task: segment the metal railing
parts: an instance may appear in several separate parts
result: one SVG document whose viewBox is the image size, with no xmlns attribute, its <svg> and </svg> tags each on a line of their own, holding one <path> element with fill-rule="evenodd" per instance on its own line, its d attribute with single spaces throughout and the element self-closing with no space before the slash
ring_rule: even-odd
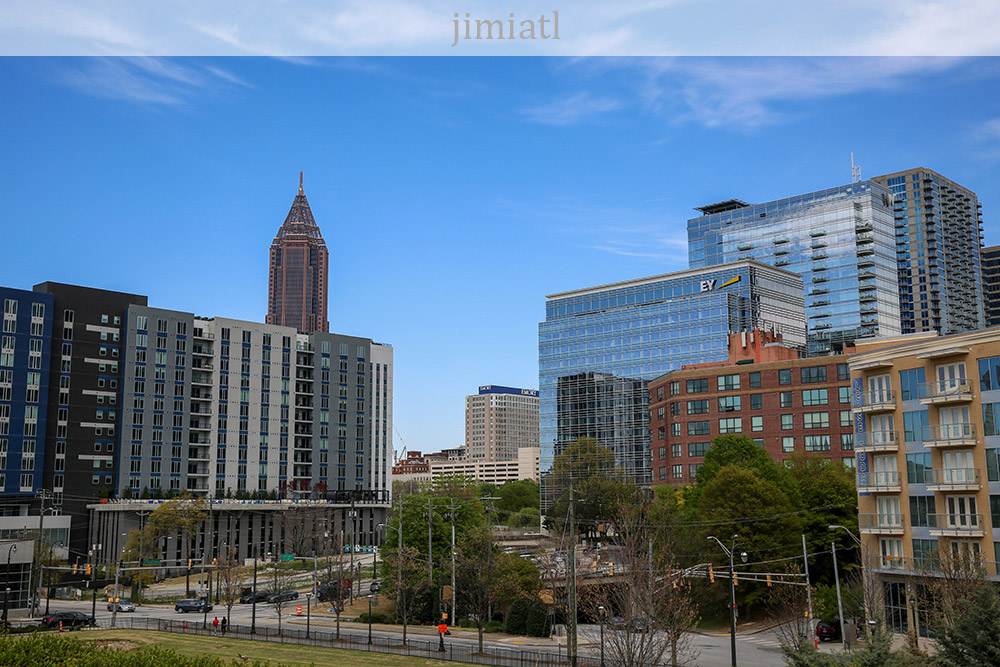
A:
<svg viewBox="0 0 1000 667">
<path fill-rule="evenodd" d="M 439 638 L 425 639 L 426 635 L 409 636 L 404 646 L 401 637 L 372 636 L 370 644 L 367 632 L 359 632 L 353 629 L 337 632 L 326 627 L 307 630 L 297 623 L 294 628 L 282 627 L 280 634 L 276 627 L 258 625 L 253 633 L 248 625 L 229 625 L 225 633 L 226 638 L 304 645 L 347 650 L 362 651 L 503 667 L 563 666 L 568 664 L 564 648 L 560 654 L 541 650 L 511 649 L 485 645 L 483 653 L 479 653 L 477 644 L 456 643 L 446 638 L 442 652 Z M 116 627 L 137 630 L 146 630 L 205 636 L 221 634 L 212 624 L 212 620 L 193 616 L 191 620 L 156 619 L 152 618 L 117 618 Z M 588 655 L 580 655 L 577 663 L 582 667 L 599 667 L 599 661 Z M 101 620 L 99 627 L 110 627 L 110 622 Z"/>
<path fill-rule="evenodd" d="M 898 513 L 863 513 L 859 515 L 859 528 L 863 531 L 873 532 L 892 531 L 902 531 L 904 526 L 903 521 L 905 515 Z"/>
<path fill-rule="evenodd" d="M 925 471 L 925 479 L 929 490 L 933 487 L 943 487 L 963 489 L 981 486 L 979 469 L 970 468 L 947 468 Z"/>
<path fill-rule="evenodd" d="M 983 515 L 979 513 L 936 513 L 927 515 L 928 522 L 928 526 L 931 531 L 944 531 L 950 533 L 978 533 L 984 531 Z"/>
<path fill-rule="evenodd" d="M 861 394 L 861 408 L 879 408 L 883 407 L 890 408 L 894 408 L 895 395 L 893 390 L 889 389 L 881 389 L 879 390 L 866 391 Z"/>
<path fill-rule="evenodd" d="M 961 400 L 971 400 L 973 390 L 970 380 L 965 377 L 945 380 L 937 380 L 918 384 L 918 397 L 922 400 L 934 401 Z"/>
<path fill-rule="evenodd" d="M 900 473 L 897 471 L 875 471 L 864 473 L 857 473 L 857 486 L 871 489 L 896 487 L 900 487 Z"/>
<path fill-rule="evenodd" d="M 952 423 L 921 427 L 921 435 L 924 443 L 930 446 L 935 446 L 928 443 L 938 443 L 938 446 L 946 446 L 951 443 L 960 444 L 965 444 L 976 439 L 976 428 L 974 423 Z"/>
</svg>

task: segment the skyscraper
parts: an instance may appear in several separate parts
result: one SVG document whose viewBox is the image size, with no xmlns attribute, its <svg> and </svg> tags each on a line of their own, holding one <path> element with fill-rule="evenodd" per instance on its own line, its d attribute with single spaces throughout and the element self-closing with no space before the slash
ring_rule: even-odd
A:
<svg viewBox="0 0 1000 667">
<path fill-rule="evenodd" d="M 327 318 L 328 250 L 314 218 L 303 190 L 302 175 L 300 171 L 300 186 L 292 205 L 270 248 L 268 307 L 266 323 L 282 326 L 295 327 L 300 333 L 329 332 L 329 322 Z"/>
<path fill-rule="evenodd" d="M 982 249 L 982 287 L 985 315 L 985 326 L 990 327 L 1000 325 L 1000 246 L 990 246 Z"/>
<path fill-rule="evenodd" d="M 465 413 L 466 435 L 465 439 L 466 457 L 471 461 L 508 461 L 517 459 L 519 450 L 525 447 L 537 447 L 539 439 L 539 399 L 537 390 L 516 388 L 494 385 L 480 386 L 478 395 L 467 396 Z"/>
<path fill-rule="evenodd" d="M 892 191 L 900 307 L 901 329 L 903 334 L 933 330 L 945 335 L 979 329 L 985 326 L 980 257 L 982 228 L 981 207 L 975 193 L 933 171 L 923 168 L 915 168 L 872 178 Z"/>
<path fill-rule="evenodd" d="M 800 274 L 805 285 L 805 310 L 808 320 L 809 350 L 813 353 L 835 352 L 859 338 L 900 334 L 899 297 L 897 282 L 892 198 L 888 189 L 875 181 L 866 181 L 774 201 L 752 205 L 735 199 L 697 208 L 703 215 L 688 221 L 689 259 L 692 269 L 724 262 L 752 259 Z"/>
</svg>

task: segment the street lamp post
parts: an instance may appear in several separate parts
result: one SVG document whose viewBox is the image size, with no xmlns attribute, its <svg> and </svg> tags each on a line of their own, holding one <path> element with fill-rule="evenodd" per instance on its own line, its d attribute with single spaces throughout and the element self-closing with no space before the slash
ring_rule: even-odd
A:
<svg viewBox="0 0 1000 667">
<path fill-rule="evenodd" d="M 95 560 L 91 574 L 90 586 L 92 590 L 92 617 L 96 618 L 96 560 Z M 93 558 L 96 550 L 92 549 L 88 551 L 88 559 Z"/>
<path fill-rule="evenodd" d="M 372 643 L 372 595 L 368 593 L 367 597 L 368 601 L 368 644 L 371 645 Z"/>
<path fill-rule="evenodd" d="M 252 597 L 252 620 L 250 632 L 251 634 L 255 634 L 256 615 L 257 595 L 257 581 L 259 548 L 255 548 L 253 556 L 254 560 L 253 588 Z"/>
<path fill-rule="evenodd" d="M 840 624 L 841 637 L 843 646 L 843 650 L 847 651 L 849 647 L 849 643 L 843 611 L 837 558 L 836 547 L 836 542 L 831 542 L 831 548 L 834 570 L 837 596 L 838 612 Z"/>
<path fill-rule="evenodd" d="M 730 631 L 731 639 L 731 663 L 732 667 L 737 667 L 736 636 L 736 614 L 735 591 L 734 554 L 737 536 L 735 534 L 732 539 L 732 544 L 731 548 L 727 548 L 719 539 L 711 535 L 707 539 L 716 541 L 729 558 L 730 566 L 730 607 L 731 627 Z M 744 550 L 741 553 L 741 559 L 745 564 L 748 559 L 748 553 Z"/>
<path fill-rule="evenodd" d="M 598 615 L 600 627 L 600 667 L 605 667 L 604 633 L 604 624 L 605 608 L 602 606 L 598 606 Z"/>
<path fill-rule="evenodd" d="M 310 637 L 311 609 L 311 603 L 312 593 L 306 593 L 307 605 L 307 619 L 306 638 L 309 639 Z"/>
<path fill-rule="evenodd" d="M 2 621 L 6 622 L 8 618 L 8 600 L 10 592 L 9 585 L 5 591 L 4 602 L 2 616 Z M 17 544 L 11 544 L 8 550 L 6 573 L 7 573 L 8 581 L 11 579 L 10 574 L 10 566 L 11 556 L 17 549 Z"/>
<path fill-rule="evenodd" d="M 836 524 L 828 525 L 828 530 L 834 531 L 839 529 L 847 533 L 856 544 L 861 552 L 862 562 L 862 577 L 861 579 L 863 603 L 865 616 L 865 629 L 866 637 L 870 638 L 871 634 L 871 613 L 868 596 L 869 592 L 867 551 L 859 538 L 849 529 L 842 525 Z M 843 627 L 840 632 L 844 633 Z M 840 620 L 843 626 L 843 619 Z"/>
</svg>

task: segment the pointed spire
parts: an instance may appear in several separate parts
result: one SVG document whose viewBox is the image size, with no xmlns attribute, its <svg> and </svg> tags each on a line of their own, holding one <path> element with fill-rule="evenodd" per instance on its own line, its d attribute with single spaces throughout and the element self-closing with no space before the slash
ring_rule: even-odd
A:
<svg viewBox="0 0 1000 667">
<path fill-rule="evenodd" d="M 304 194 L 303 187 L 303 172 L 304 171 L 300 170 L 300 177 L 299 194 Z"/>
</svg>

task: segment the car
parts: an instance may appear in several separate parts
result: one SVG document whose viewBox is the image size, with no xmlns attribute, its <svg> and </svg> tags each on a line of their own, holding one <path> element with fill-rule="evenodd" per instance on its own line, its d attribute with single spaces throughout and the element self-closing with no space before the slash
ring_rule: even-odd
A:
<svg viewBox="0 0 1000 667">
<path fill-rule="evenodd" d="M 372 581 L 370 584 L 369 588 L 370 592 L 379 592 L 381 588 L 381 582 L 379 581 Z"/>
<path fill-rule="evenodd" d="M 245 604 L 264 603 L 268 601 L 269 595 L 266 591 L 259 591 L 254 594 L 252 590 L 248 590 L 241 595 L 240 600 L 240 604 Z"/>
<path fill-rule="evenodd" d="M 816 636 L 821 641 L 827 641 L 841 638 L 841 629 L 840 622 L 835 620 L 830 622 L 819 622 L 816 627 Z"/>
<path fill-rule="evenodd" d="M 186 613 L 190 612 L 205 613 L 212 611 L 213 605 L 205 601 L 194 599 L 182 599 L 175 604 L 175 611 L 178 613 Z"/>
<path fill-rule="evenodd" d="M 85 614 L 81 612 L 58 612 L 45 616 L 40 623 L 47 628 L 58 628 L 61 623 L 64 628 L 71 628 L 91 626 L 96 624 L 94 617 Z"/>
<path fill-rule="evenodd" d="M 107 605 L 107 611 L 115 611 L 117 606 L 117 612 L 135 612 L 136 609 L 134 603 L 127 599 L 120 599 L 117 603 L 113 602 L 109 602 Z"/>
<path fill-rule="evenodd" d="M 267 602 L 274 603 L 284 602 L 296 599 L 299 597 L 298 592 L 291 590 L 282 590 L 268 596 Z"/>
</svg>

